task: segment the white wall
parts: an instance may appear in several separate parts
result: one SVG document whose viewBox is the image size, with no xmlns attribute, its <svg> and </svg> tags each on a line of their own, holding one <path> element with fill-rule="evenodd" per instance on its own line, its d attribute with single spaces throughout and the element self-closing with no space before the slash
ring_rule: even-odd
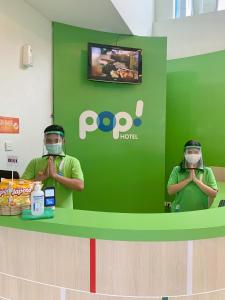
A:
<svg viewBox="0 0 225 300">
<path fill-rule="evenodd" d="M 174 0 L 155 0 L 155 16 L 154 21 L 157 22 L 164 21 L 168 19 L 172 19 L 173 17 L 173 6 Z"/>
<path fill-rule="evenodd" d="M 51 123 L 52 99 L 52 62 L 51 37 L 52 35 L 51 22 L 46 19 L 22 0 L 0 0 L 0 116 L 20 117 L 20 134 L 0 134 L 0 169 L 8 169 L 6 159 L 7 155 L 18 155 L 19 159 L 19 163 L 18 170 L 21 174 L 30 159 L 42 154 L 43 137 L 42 133 L 44 128 Z M 33 49 L 33 60 L 34 66 L 25 70 L 21 65 L 21 48 L 26 43 L 31 44 Z M 4 141 L 12 141 L 14 150 L 11 152 L 4 152 Z"/>
<path fill-rule="evenodd" d="M 154 17 L 154 1 L 152 0 L 122 0 L 124 1 L 118 0 L 111 0 L 112 3 L 115 7 L 132 33 L 133 35 L 142 36 L 150 36 L 152 33 L 152 24 Z"/>
<path fill-rule="evenodd" d="M 191 56 L 212 52 L 223 50 L 225 49 L 225 40 L 224 36 L 225 20 L 225 11 L 218 12 L 200 15 L 198 16 L 190 17 L 174 20 L 173 19 L 156 22 L 153 25 L 153 36 L 167 36 L 167 58 L 172 59 Z"/>
<path fill-rule="evenodd" d="M 110 0 L 24 0 L 29 4 L 38 11 L 43 13 L 49 20 L 83 28 L 87 28 L 95 30 L 109 32 L 127 34 L 131 34 L 130 30 L 123 19 L 113 5 Z"/>
</svg>

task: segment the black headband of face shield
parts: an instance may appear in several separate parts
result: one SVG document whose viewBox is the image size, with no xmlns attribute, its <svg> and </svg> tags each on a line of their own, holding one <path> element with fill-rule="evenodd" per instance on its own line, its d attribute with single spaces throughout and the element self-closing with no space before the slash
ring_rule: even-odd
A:
<svg viewBox="0 0 225 300">
<path fill-rule="evenodd" d="M 67 155 L 63 154 L 56 154 L 58 155 L 54 154 L 44 154 L 46 155 L 42 155 L 42 157 L 64 157 Z"/>
</svg>

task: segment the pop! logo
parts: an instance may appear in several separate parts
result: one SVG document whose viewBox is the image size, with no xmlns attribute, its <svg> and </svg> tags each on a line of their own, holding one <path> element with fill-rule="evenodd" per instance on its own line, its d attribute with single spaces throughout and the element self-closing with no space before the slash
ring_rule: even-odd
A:
<svg viewBox="0 0 225 300">
<path fill-rule="evenodd" d="M 137 139 L 137 135 L 131 134 L 124 134 L 126 135 L 120 134 L 128 131 L 132 126 L 132 125 L 136 126 L 140 126 L 142 122 L 140 118 L 142 116 L 144 103 L 142 100 L 138 100 L 136 106 L 136 111 L 135 113 L 137 118 L 133 120 L 130 114 L 126 112 L 119 112 L 114 115 L 113 113 L 108 111 L 104 111 L 99 114 L 93 111 L 89 110 L 85 111 L 80 115 L 79 122 L 79 133 L 80 139 L 86 139 L 86 132 L 92 132 L 98 129 L 104 132 L 112 131 L 113 137 L 115 139 Z M 88 119 L 92 121 L 89 125 Z M 121 125 L 122 119 L 123 121 Z"/>
</svg>

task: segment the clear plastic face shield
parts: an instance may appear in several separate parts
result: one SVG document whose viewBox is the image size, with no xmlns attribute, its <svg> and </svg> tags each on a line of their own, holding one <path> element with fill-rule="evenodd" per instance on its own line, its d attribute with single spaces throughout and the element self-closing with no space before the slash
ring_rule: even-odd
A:
<svg viewBox="0 0 225 300">
<path fill-rule="evenodd" d="M 50 132 L 46 132 L 44 136 L 44 142 L 43 153 L 42 157 L 49 156 L 59 156 L 64 157 L 65 155 L 65 149 L 64 136 L 62 132 L 58 131 L 48 131 Z"/>
<path fill-rule="evenodd" d="M 203 170 L 203 163 L 201 147 L 197 146 L 189 146 L 185 147 L 184 151 L 183 168 L 186 169 L 196 169 Z"/>
</svg>

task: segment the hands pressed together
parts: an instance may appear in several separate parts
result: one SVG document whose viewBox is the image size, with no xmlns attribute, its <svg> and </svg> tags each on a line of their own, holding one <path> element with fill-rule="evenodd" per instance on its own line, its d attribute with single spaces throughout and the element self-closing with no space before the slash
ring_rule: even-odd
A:
<svg viewBox="0 0 225 300">
<path fill-rule="evenodd" d="M 47 166 L 45 170 L 38 172 L 38 174 L 35 180 L 38 181 L 43 181 L 49 178 L 53 178 L 54 179 L 60 184 L 64 185 L 66 188 L 74 190 L 81 191 L 84 189 L 84 184 L 83 180 L 76 178 L 68 178 L 64 176 L 59 175 L 57 172 L 54 162 L 54 158 L 51 156 L 49 156 Z"/>
<path fill-rule="evenodd" d="M 43 171 L 38 172 L 37 180 L 40 181 L 46 180 L 47 178 L 52 177 L 50 178 L 55 178 L 57 174 L 56 168 L 54 162 L 54 158 L 51 156 L 49 156 L 48 160 L 48 164 L 45 170 Z"/>
<path fill-rule="evenodd" d="M 192 182 L 198 183 L 200 180 L 196 177 L 195 170 L 194 169 L 190 169 L 189 172 L 189 177 L 188 175 L 189 182 L 194 181 Z"/>
<path fill-rule="evenodd" d="M 195 183 L 196 177 L 195 170 L 194 169 L 190 169 L 189 171 L 189 175 L 188 178 L 190 181 L 194 181 Z"/>
</svg>

